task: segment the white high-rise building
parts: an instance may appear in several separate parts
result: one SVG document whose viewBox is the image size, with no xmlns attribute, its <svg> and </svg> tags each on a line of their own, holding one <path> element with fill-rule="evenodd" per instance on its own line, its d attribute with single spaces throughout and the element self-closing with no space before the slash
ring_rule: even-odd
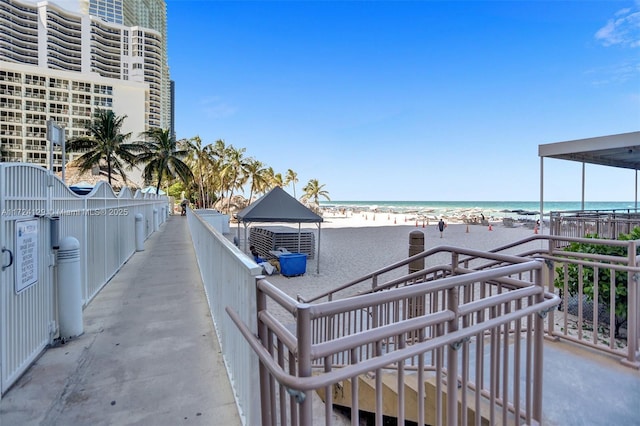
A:
<svg viewBox="0 0 640 426">
<path fill-rule="evenodd" d="M 13 0 L 0 0 L 0 137 L 4 160 L 32 162 L 48 167 L 49 162 L 46 135 L 46 120 L 54 120 L 65 126 L 67 139 L 86 133 L 85 126 L 91 119 L 96 108 L 113 109 L 117 116 L 127 115 L 122 132 L 130 132 L 135 136 L 151 127 L 169 128 L 170 106 L 166 106 L 163 91 L 170 93 L 170 83 L 163 87 L 166 69 L 166 45 L 164 33 L 141 26 L 128 26 L 114 22 L 107 22 L 105 17 L 89 15 L 87 1 L 34 2 Z M 107 14 L 113 12 L 115 17 L 120 16 L 117 6 L 120 1 L 95 1 L 100 11 L 100 3 L 113 4 L 114 8 L 104 8 Z M 61 155 L 58 150 L 54 155 L 54 169 L 61 170 Z M 67 9 L 60 7 L 59 2 L 71 7 Z"/>
<path fill-rule="evenodd" d="M 167 32 L 166 21 L 166 4 L 164 0 L 79 0 L 80 10 L 87 10 L 90 15 L 100 17 L 108 22 L 122 24 L 132 27 L 140 27 L 154 30 L 163 36 L 161 40 L 160 67 L 159 101 L 161 105 L 159 118 L 160 122 L 159 127 L 165 129 L 172 128 L 171 117 L 170 113 L 172 100 L 171 95 L 166 36 Z M 155 80 L 149 83 L 155 84 Z"/>
<path fill-rule="evenodd" d="M 123 16 L 123 0 L 81 0 L 84 2 L 88 3 L 88 13 L 93 16 L 97 16 L 101 17 L 107 21 L 119 24 L 125 24 Z"/>
</svg>

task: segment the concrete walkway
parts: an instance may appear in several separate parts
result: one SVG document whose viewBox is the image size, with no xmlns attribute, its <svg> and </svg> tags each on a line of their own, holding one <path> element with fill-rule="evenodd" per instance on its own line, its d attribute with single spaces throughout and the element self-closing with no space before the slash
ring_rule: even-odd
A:
<svg viewBox="0 0 640 426">
<path fill-rule="evenodd" d="M 84 310 L 84 334 L 58 347 L 50 348 L 0 400 L 0 425 L 58 425 L 62 426 L 89 425 L 227 425 L 232 426 L 241 424 L 212 323 L 185 217 L 174 216 L 145 242 L 145 251 L 135 253 L 130 259 Z"/>
</svg>

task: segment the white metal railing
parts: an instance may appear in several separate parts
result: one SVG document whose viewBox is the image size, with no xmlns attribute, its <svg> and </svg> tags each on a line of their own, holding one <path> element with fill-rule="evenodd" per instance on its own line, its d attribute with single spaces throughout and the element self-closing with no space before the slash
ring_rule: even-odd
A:
<svg viewBox="0 0 640 426">
<path fill-rule="evenodd" d="M 61 180 L 42 167 L 23 163 L 1 163 L 0 168 L 0 241 L 2 245 L 0 279 L 0 397 L 57 336 L 58 330 L 56 259 L 55 236 L 76 238 L 80 244 L 80 258 L 82 302 L 85 307 L 135 251 L 135 214 L 142 214 L 145 226 L 144 237 L 148 237 L 166 217 L 168 212 L 168 197 L 133 192 L 126 187 L 116 195 L 107 183 L 99 183 L 89 195 L 81 196 L 73 193 Z M 17 233 L 23 220 L 37 225 L 34 250 L 17 246 L 20 237 Z M 24 288 L 15 285 L 16 280 L 26 277 L 25 271 L 16 269 L 25 264 L 38 273 L 34 283 Z M 21 250 L 34 258 L 30 264 L 17 262 Z M 57 234 L 52 234 L 52 229 L 58 229 Z"/>
<path fill-rule="evenodd" d="M 234 245 L 209 222 L 206 214 L 202 216 L 187 209 L 187 219 L 207 299 L 227 370 L 241 417 L 246 425 L 260 424 L 261 415 L 259 395 L 257 388 L 259 381 L 258 368 L 258 359 L 225 311 L 225 307 L 230 307 L 248 324 L 253 324 L 252 332 L 256 334 L 256 292 L 255 279 L 263 269 Z"/>
<path fill-rule="evenodd" d="M 626 209 L 624 210 L 616 210 L 602 211 L 596 210 L 574 211 L 558 211 L 550 213 L 550 234 L 555 236 L 576 237 L 583 237 L 588 234 L 597 234 L 599 238 L 613 239 L 617 239 L 620 234 L 629 234 L 635 227 L 640 226 L 640 213 L 635 209 Z"/>
</svg>

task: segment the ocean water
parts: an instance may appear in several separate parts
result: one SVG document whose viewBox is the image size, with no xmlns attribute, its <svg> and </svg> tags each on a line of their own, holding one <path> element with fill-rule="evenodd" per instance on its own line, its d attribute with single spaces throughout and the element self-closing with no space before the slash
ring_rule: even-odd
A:
<svg viewBox="0 0 640 426">
<path fill-rule="evenodd" d="M 320 207 L 329 210 L 339 210 L 343 209 L 356 212 L 367 211 L 375 211 L 385 213 L 415 214 L 431 217 L 440 217 L 478 216 L 483 215 L 488 218 L 531 216 L 539 215 L 540 205 L 539 201 L 320 201 Z M 635 201 L 621 201 L 619 202 L 585 202 L 585 210 L 615 211 L 635 211 Z M 581 202 L 576 200 L 571 202 L 544 202 L 544 216 L 553 211 L 566 211 L 581 210 Z"/>
</svg>

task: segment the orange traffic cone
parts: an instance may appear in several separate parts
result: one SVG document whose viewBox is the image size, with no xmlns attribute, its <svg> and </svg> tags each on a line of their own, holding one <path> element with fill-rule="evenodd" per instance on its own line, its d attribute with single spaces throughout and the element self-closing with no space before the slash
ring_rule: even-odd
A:
<svg viewBox="0 0 640 426">
<path fill-rule="evenodd" d="M 492 226 L 493 225 L 489 224 L 488 231 L 492 231 Z"/>
</svg>

